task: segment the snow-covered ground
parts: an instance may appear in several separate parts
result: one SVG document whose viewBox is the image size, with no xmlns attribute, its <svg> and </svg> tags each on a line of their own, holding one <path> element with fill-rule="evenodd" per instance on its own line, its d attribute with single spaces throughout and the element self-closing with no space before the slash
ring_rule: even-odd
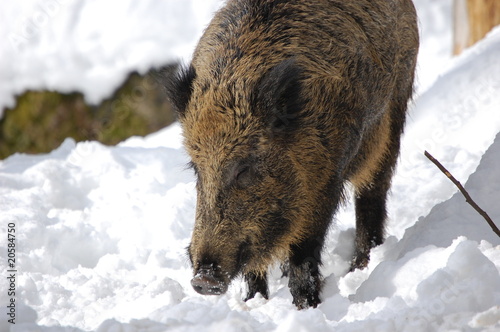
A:
<svg viewBox="0 0 500 332">
<path fill-rule="evenodd" d="M 188 245 L 194 218 L 195 192 L 193 175 L 183 167 L 188 160 L 181 146 L 180 129 L 177 124 L 144 138 L 134 137 L 112 148 L 93 142 L 76 143 L 70 139 L 49 154 L 32 156 L 18 154 L 0 162 L 0 270 L 3 274 L 0 290 L 0 331 L 24 332 L 205 331 L 500 331 L 500 240 L 481 217 L 467 203 L 450 181 L 422 155 L 426 148 L 463 183 L 477 203 L 500 224 L 500 27 L 489 34 L 487 38 L 458 57 L 451 59 L 451 1 L 415 0 L 419 13 L 422 33 L 418 93 L 409 115 L 401 159 L 392 190 L 387 242 L 374 250 L 368 269 L 347 274 L 354 237 L 352 205 L 346 206 L 337 216 L 325 250 L 323 303 L 316 309 L 297 311 L 292 304 L 290 292 L 276 267 L 271 270 L 269 301 L 259 297 L 243 303 L 243 283 L 236 279 L 225 296 L 207 297 L 196 294 L 190 285 L 191 272 L 184 248 Z M 0 48 L 0 106 L 13 104 L 13 95 L 29 88 L 77 89 L 86 93 L 88 100 L 97 102 L 113 90 L 129 69 L 145 70 L 178 57 L 186 58 L 219 1 L 198 0 L 142 1 L 26 1 L 0 3 L 0 38 L 5 41 Z M 8 295 L 7 231 L 16 229 L 15 297 Z M 40 25 L 15 48 L 11 42 L 30 20 Z M 16 299 L 16 325 L 8 323 L 10 298 Z"/>
</svg>

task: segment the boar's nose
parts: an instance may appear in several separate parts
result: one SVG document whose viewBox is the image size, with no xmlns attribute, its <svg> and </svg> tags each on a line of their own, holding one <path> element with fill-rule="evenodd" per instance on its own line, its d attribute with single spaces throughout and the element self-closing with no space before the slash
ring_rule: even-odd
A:
<svg viewBox="0 0 500 332">
<path fill-rule="evenodd" d="M 203 295 L 220 295 L 226 292 L 228 287 L 226 283 L 215 276 L 215 272 L 213 266 L 202 266 L 198 271 L 191 281 L 191 284 L 195 291 Z"/>
</svg>

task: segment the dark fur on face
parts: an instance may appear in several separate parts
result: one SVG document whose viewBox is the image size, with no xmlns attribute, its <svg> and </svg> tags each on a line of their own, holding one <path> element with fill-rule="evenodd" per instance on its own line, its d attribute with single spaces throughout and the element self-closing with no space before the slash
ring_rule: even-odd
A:
<svg viewBox="0 0 500 332">
<path fill-rule="evenodd" d="M 388 1 L 380 0 L 288 0 L 230 0 L 215 16 L 198 44 L 191 63 L 174 78 L 165 82 L 168 94 L 177 111 L 184 133 L 184 143 L 197 177 L 197 201 L 196 222 L 188 251 L 194 269 L 193 288 L 203 294 L 223 294 L 233 279 L 242 273 L 248 285 L 247 300 L 259 292 L 268 297 L 266 269 L 275 260 L 289 261 L 290 289 L 297 308 L 319 305 L 322 282 L 319 270 L 325 234 L 341 199 L 346 183 L 351 181 L 356 191 L 356 250 L 351 268 L 365 267 L 368 262 L 370 248 L 383 242 L 386 196 L 399 151 L 399 140 L 404 126 L 407 104 L 411 96 L 418 42 L 416 16 L 411 0 Z"/>
</svg>

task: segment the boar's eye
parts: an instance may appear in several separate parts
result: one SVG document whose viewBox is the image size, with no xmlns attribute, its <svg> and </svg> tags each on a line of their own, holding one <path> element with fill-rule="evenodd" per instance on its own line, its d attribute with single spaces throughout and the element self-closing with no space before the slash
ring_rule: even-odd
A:
<svg viewBox="0 0 500 332">
<path fill-rule="evenodd" d="M 245 179 L 244 178 L 248 176 L 250 168 L 249 166 L 242 166 L 241 168 L 237 170 L 236 179 L 237 181 L 241 181 Z"/>
<path fill-rule="evenodd" d="M 254 173 L 252 168 L 251 165 L 247 164 L 243 164 L 238 166 L 237 166 L 234 171 L 234 177 L 233 181 L 240 187 L 245 187 L 251 184 L 252 182 L 253 177 L 253 173 Z"/>
</svg>

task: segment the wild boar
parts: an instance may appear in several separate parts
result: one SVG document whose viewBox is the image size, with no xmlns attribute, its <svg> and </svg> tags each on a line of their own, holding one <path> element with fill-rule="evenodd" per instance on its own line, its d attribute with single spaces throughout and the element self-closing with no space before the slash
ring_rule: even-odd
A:
<svg viewBox="0 0 500 332">
<path fill-rule="evenodd" d="M 323 281 L 319 269 L 326 233 L 349 182 L 354 189 L 356 216 L 356 235 L 352 269 L 366 267 L 371 248 L 383 243 L 387 193 L 398 156 L 408 103 L 412 95 L 416 59 L 419 41 L 416 15 L 412 0 L 230 0 L 215 15 L 197 45 L 191 63 L 166 82 L 167 93 L 176 110 L 183 129 L 184 143 L 197 177 L 197 202 L 195 226 L 188 250 L 194 273 L 191 285 L 201 294 L 224 294 L 234 277 L 242 275 L 248 284 L 247 300 L 259 292 L 268 299 L 267 271 L 270 264 L 280 261 L 289 263 L 289 287 L 295 304 L 299 309 L 318 306 Z"/>
</svg>

